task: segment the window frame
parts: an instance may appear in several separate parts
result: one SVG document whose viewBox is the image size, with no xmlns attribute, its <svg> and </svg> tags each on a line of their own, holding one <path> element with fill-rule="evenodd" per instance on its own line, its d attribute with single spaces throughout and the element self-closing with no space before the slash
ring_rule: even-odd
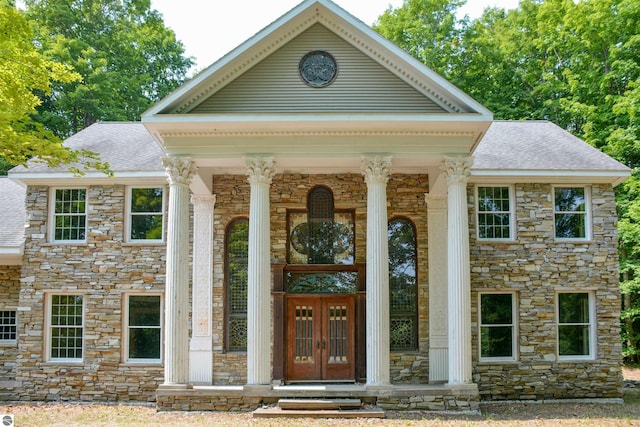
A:
<svg viewBox="0 0 640 427">
<path fill-rule="evenodd" d="M 124 363 L 131 364 L 158 365 L 163 364 L 164 358 L 164 337 L 165 327 L 164 304 L 164 294 L 161 292 L 128 292 L 123 294 L 122 321 L 122 359 Z M 131 296 L 160 297 L 160 325 L 156 327 L 145 326 L 144 328 L 149 328 L 160 329 L 160 357 L 157 359 L 141 358 L 131 358 L 129 351 L 129 341 L 130 335 L 129 314 L 130 306 L 129 302 Z"/>
<path fill-rule="evenodd" d="M 48 230 L 50 238 L 49 240 L 51 243 L 70 244 L 81 244 L 87 242 L 89 231 L 88 223 L 89 199 L 89 188 L 85 186 L 76 187 L 68 186 L 64 186 L 60 187 L 51 187 L 49 193 L 49 202 L 48 217 L 49 225 Z M 84 190 L 85 194 L 85 211 L 81 214 L 62 214 L 58 215 L 56 211 L 56 194 L 58 190 Z M 80 217 L 83 216 L 85 220 L 84 223 L 84 239 L 56 239 L 56 219 L 60 216 L 65 216 L 63 215 Z"/>
<path fill-rule="evenodd" d="M 419 301 L 419 276 L 418 271 L 419 267 L 418 250 L 418 232 L 415 222 L 409 218 L 404 216 L 393 216 L 388 220 L 387 227 L 387 243 L 389 240 L 389 226 L 394 222 L 399 221 L 403 221 L 412 226 L 414 242 L 414 247 L 415 289 L 415 305 L 413 313 L 405 312 L 394 312 L 391 308 L 391 293 L 389 296 L 389 321 L 391 326 L 392 319 L 413 318 L 415 324 L 415 328 L 412 332 L 414 343 L 413 348 L 408 348 L 400 349 L 392 347 L 391 338 L 389 341 L 389 350 L 393 353 L 399 353 L 418 352 L 420 347 L 420 330 Z M 391 284 L 389 284 L 389 292 L 391 292 Z"/>
<path fill-rule="evenodd" d="M 587 185 L 562 185 L 558 184 L 556 185 L 552 185 L 551 191 L 551 195 L 553 215 L 553 224 L 554 240 L 561 242 L 587 242 L 592 240 L 592 210 L 591 187 Z M 580 188 L 584 189 L 585 208 L 584 212 L 576 211 L 556 211 L 556 197 L 555 193 L 557 188 Z M 557 236 L 556 219 L 556 214 L 579 214 L 584 216 L 585 237 L 572 237 L 566 238 Z"/>
<path fill-rule="evenodd" d="M 15 337 L 12 339 L 2 339 L 2 334 L 0 334 L 0 346 L 5 347 L 17 346 L 18 336 L 18 326 L 19 322 L 18 315 L 18 310 L 14 308 L 2 308 L 0 311 L 0 319 L 4 319 L 4 313 L 13 313 L 14 322 L 13 324 L 7 323 L 0 323 L 0 328 L 9 327 L 15 327 Z"/>
<path fill-rule="evenodd" d="M 519 326 L 518 317 L 518 295 L 517 291 L 499 290 L 486 290 L 478 292 L 478 307 L 477 309 L 478 317 L 477 321 L 478 325 L 478 356 L 480 362 L 515 362 L 519 359 L 518 348 Z M 485 325 L 482 320 L 482 295 L 511 295 L 511 323 L 510 325 L 512 329 L 512 354 L 510 357 L 500 356 L 482 356 L 482 328 L 486 326 L 489 327 L 498 325 L 494 324 Z M 498 324 L 501 326 L 510 326 L 508 325 Z"/>
<path fill-rule="evenodd" d="M 230 299 L 231 295 L 230 286 L 229 257 L 229 245 L 231 232 L 234 225 L 240 222 L 246 222 L 248 227 L 249 218 L 245 216 L 239 216 L 230 219 L 225 228 L 224 253 L 223 252 L 224 260 L 224 351 L 227 353 L 238 353 L 243 354 L 247 352 L 247 348 L 242 349 L 230 348 L 230 343 L 231 323 L 232 319 L 243 319 L 248 322 L 248 306 L 246 314 L 231 312 L 231 303 Z M 247 253 L 247 270 L 248 268 L 248 251 Z"/>
<path fill-rule="evenodd" d="M 49 363 L 68 363 L 72 364 L 83 363 L 85 354 L 85 321 L 86 301 L 85 294 L 81 292 L 53 292 L 46 292 L 45 319 L 45 339 L 44 343 L 45 351 L 45 361 Z M 54 326 L 52 322 L 52 312 L 53 296 L 82 296 L 82 303 L 81 316 L 82 322 L 80 326 L 82 330 L 82 348 L 81 346 L 82 357 L 78 358 L 68 358 L 52 357 L 52 349 L 53 351 L 52 341 L 53 335 L 52 330 Z"/>
<path fill-rule="evenodd" d="M 571 290 L 562 290 L 556 291 L 555 300 L 556 310 L 555 308 L 556 332 L 556 353 L 559 361 L 575 361 L 596 360 L 596 330 L 597 324 L 595 320 L 596 318 L 596 304 L 594 292 L 589 290 L 580 290 L 575 289 Z M 561 294 L 586 294 L 588 297 L 588 304 L 589 322 L 586 324 L 589 328 L 589 353 L 586 355 L 560 355 L 560 332 L 559 330 L 561 325 L 586 325 L 583 323 L 560 323 L 560 304 L 559 300 Z"/>
<path fill-rule="evenodd" d="M 510 184 L 476 184 L 474 189 L 475 191 L 475 209 L 476 231 L 476 237 L 478 241 L 496 242 L 507 241 L 514 241 L 516 238 L 516 220 L 515 211 L 516 213 L 515 204 L 516 202 L 514 185 Z M 499 214 L 508 213 L 509 221 L 509 237 L 505 238 L 489 238 L 480 236 L 480 213 L 495 214 Z M 509 212 L 501 211 L 480 211 L 479 189 L 482 188 L 507 188 L 509 195 Z"/>
<path fill-rule="evenodd" d="M 165 243 L 166 235 L 166 221 L 167 217 L 166 213 L 167 207 L 167 187 L 164 185 L 132 185 L 126 187 L 125 211 L 126 209 L 125 234 L 125 242 L 133 244 Z M 149 212 L 145 213 L 136 213 L 135 215 L 162 215 L 162 230 L 160 239 L 133 239 L 131 235 L 133 222 L 132 218 L 134 214 L 131 209 L 133 204 L 132 198 L 133 190 L 136 189 L 158 189 L 156 188 L 162 189 L 162 210 L 158 213 L 153 213 Z"/>
</svg>

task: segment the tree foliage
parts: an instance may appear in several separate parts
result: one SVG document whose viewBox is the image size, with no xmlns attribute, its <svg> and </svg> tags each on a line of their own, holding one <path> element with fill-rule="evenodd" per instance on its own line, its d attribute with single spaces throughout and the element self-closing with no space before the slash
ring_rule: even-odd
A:
<svg viewBox="0 0 640 427">
<path fill-rule="evenodd" d="M 161 15 L 150 7 L 150 0 L 26 0 L 28 17 L 41 24 L 37 38 L 44 51 L 53 58 L 72 67 L 82 76 L 82 80 L 57 82 L 45 95 L 43 103 L 39 106 L 37 118 L 59 136 L 66 137 L 98 121 L 122 121 L 139 120 L 142 113 L 154 103 L 181 84 L 192 64 L 192 59 L 185 57 L 183 44 L 176 40 L 174 32 L 165 26 Z"/>
<path fill-rule="evenodd" d="M 44 55 L 34 44 L 34 30 L 30 21 L 13 4 L 6 0 L 0 0 L 0 142 L 0 168 L 3 174 L 13 165 L 23 165 L 35 156 L 40 160 L 54 167 L 64 163 L 69 163 L 84 159 L 86 166 L 105 170 L 106 166 L 96 160 L 96 156 L 92 153 L 84 151 L 75 151 L 65 147 L 57 136 L 43 125 L 32 120 L 32 116 L 41 105 L 42 101 L 38 94 L 48 95 L 52 94 L 54 86 L 60 84 L 70 84 L 78 81 L 82 78 L 69 67 Z"/>
<path fill-rule="evenodd" d="M 616 188 L 619 218 L 622 290 L 624 294 L 623 331 L 625 354 L 629 360 L 640 362 L 640 241 L 640 114 L 640 2 L 633 0 L 521 0 L 517 9 L 506 11 L 498 8 L 486 9 L 481 17 L 475 20 L 454 18 L 461 0 L 406 0 L 400 8 L 388 10 L 379 18 L 376 29 L 492 110 L 496 119 L 543 119 L 552 121 L 632 168 L 632 177 Z"/>
</svg>

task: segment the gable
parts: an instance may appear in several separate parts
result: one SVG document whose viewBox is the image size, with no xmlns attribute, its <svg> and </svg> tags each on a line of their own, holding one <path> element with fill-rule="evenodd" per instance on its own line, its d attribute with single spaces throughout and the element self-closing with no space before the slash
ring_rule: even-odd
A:
<svg viewBox="0 0 640 427">
<path fill-rule="evenodd" d="M 192 114 L 238 113 L 357 112 L 392 112 L 443 113 L 448 112 L 438 104 L 405 82 L 321 24 L 317 23 L 213 95 L 190 110 Z M 326 51 L 334 57 L 338 66 L 338 73 L 332 84 L 323 88 L 314 88 L 304 83 L 299 74 L 299 62 L 306 53 L 319 50 Z"/>
</svg>

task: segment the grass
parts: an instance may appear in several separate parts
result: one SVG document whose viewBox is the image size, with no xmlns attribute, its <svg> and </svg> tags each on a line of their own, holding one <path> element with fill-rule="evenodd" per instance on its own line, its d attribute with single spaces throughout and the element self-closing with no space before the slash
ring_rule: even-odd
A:
<svg viewBox="0 0 640 427">
<path fill-rule="evenodd" d="M 640 425 L 640 390 L 627 390 L 622 404 L 578 403 L 527 403 L 483 404 L 480 415 L 446 414 L 419 412 L 387 411 L 387 418 L 382 420 L 372 419 L 341 420 L 337 419 L 322 420 L 302 419 L 253 419 L 251 413 L 191 412 L 156 412 L 155 407 L 127 405 L 67 404 L 0 404 L 0 414 L 14 414 L 16 427 L 29 426 L 128 426 L 260 426 L 289 427 L 338 426 L 342 427 L 359 426 L 542 426 L 617 426 Z"/>
</svg>

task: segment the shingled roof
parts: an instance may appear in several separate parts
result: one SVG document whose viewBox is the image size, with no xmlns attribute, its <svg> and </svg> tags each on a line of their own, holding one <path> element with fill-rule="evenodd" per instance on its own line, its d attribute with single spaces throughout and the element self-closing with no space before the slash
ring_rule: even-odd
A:
<svg viewBox="0 0 640 427">
<path fill-rule="evenodd" d="M 26 188 L 22 185 L 6 177 L 0 177 L 0 264 L 14 264 L 18 262 L 22 254 L 22 247 L 24 240 L 24 235 L 26 215 L 25 200 Z"/>
</svg>

